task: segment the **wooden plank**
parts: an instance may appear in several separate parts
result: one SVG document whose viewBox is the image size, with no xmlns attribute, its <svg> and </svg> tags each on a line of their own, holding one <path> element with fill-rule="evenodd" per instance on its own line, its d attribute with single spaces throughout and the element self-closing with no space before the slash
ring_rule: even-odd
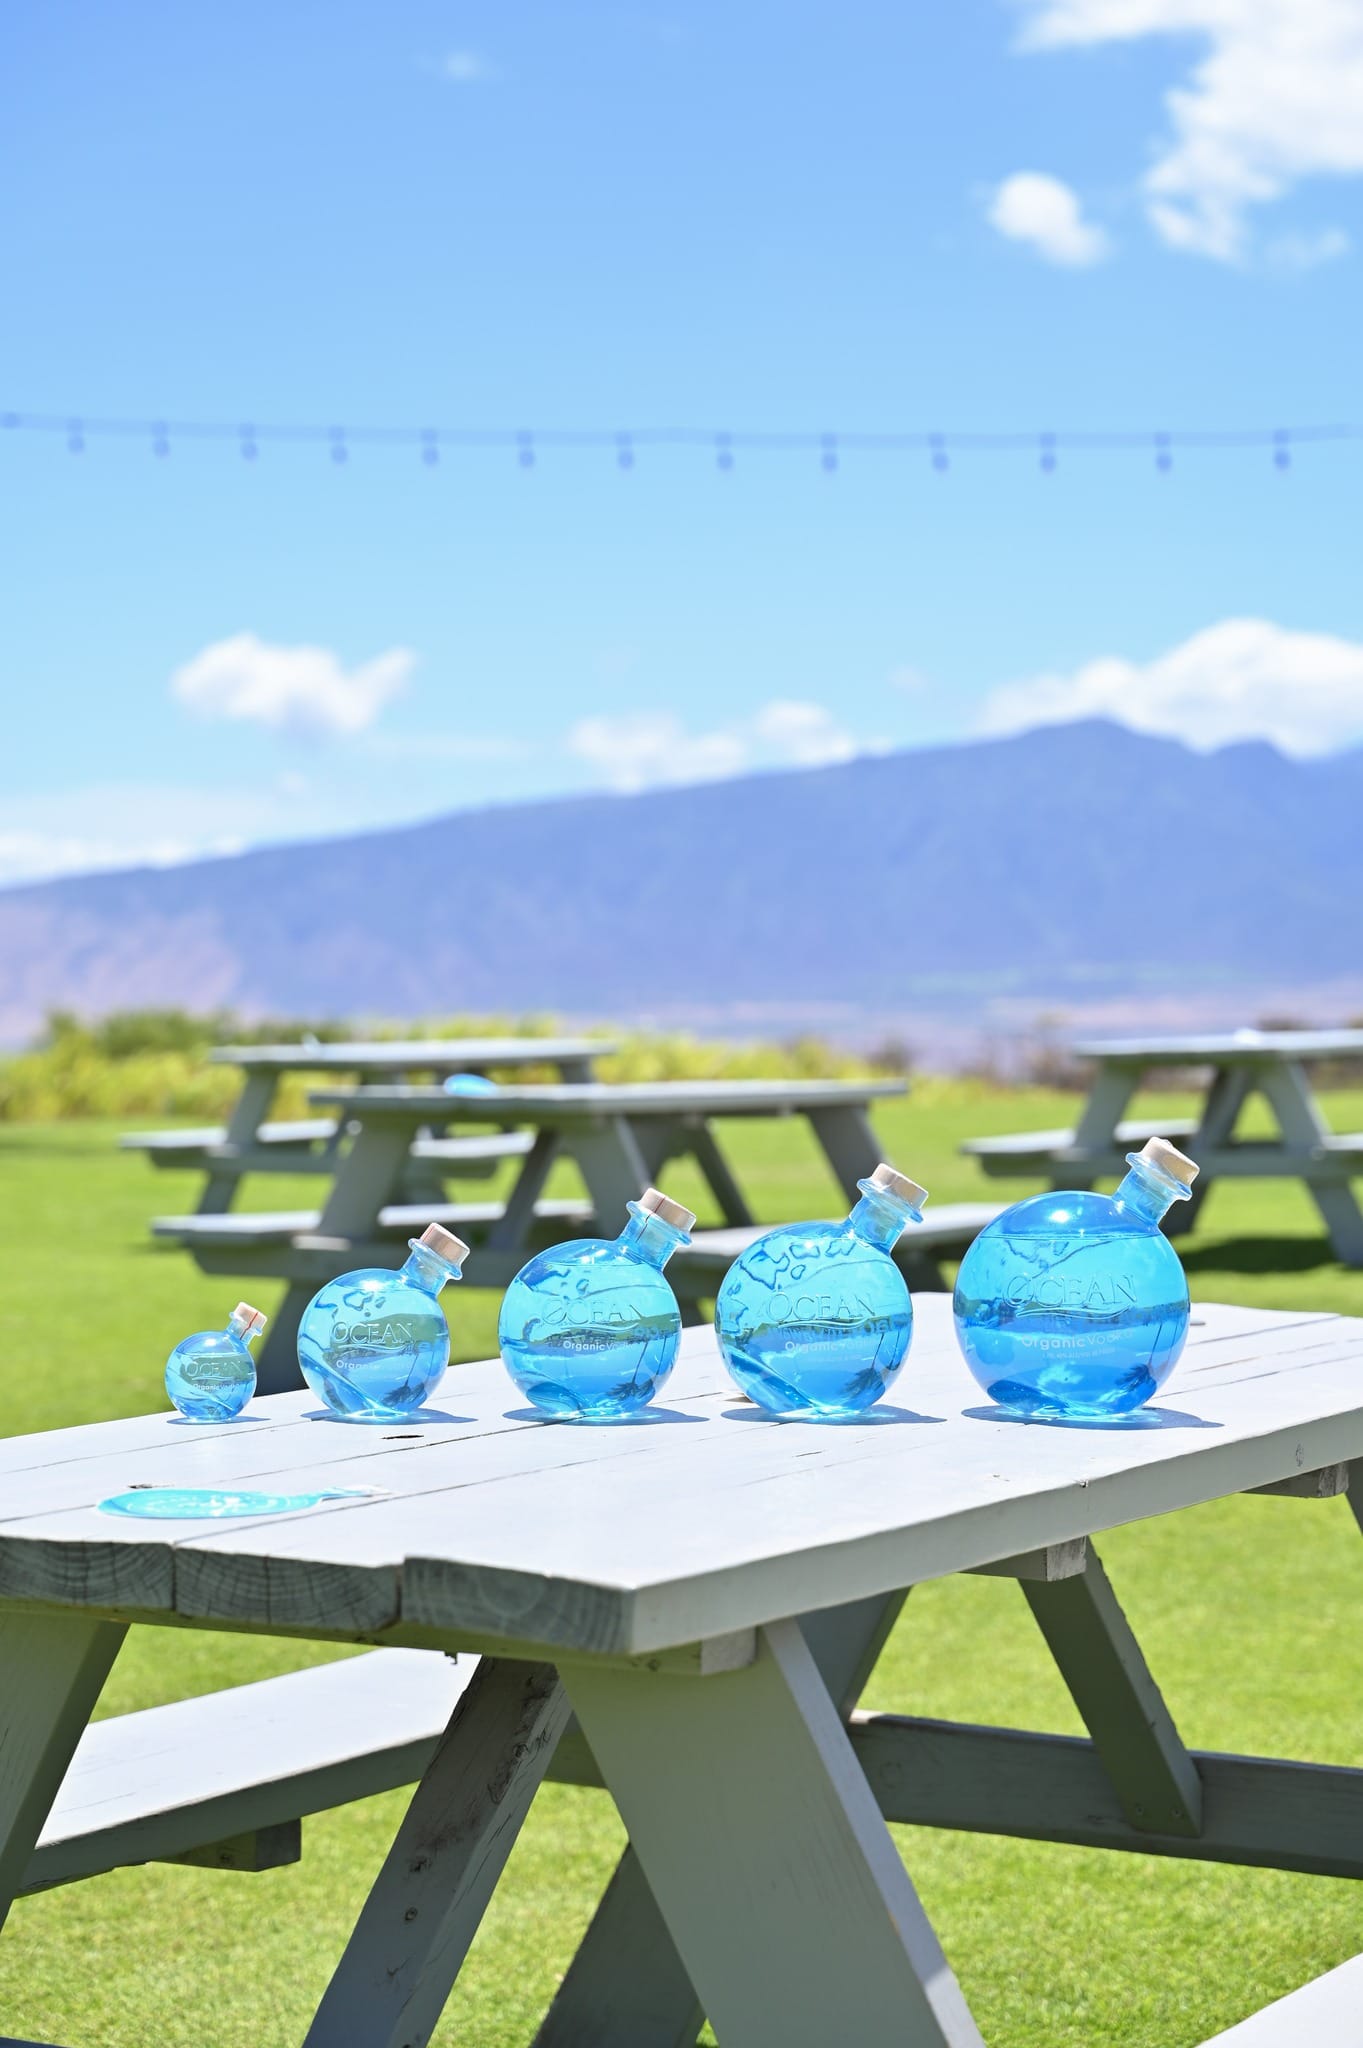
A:
<svg viewBox="0 0 1363 2048">
<path fill-rule="evenodd" d="M 209 1063 L 234 1065 L 249 1071 L 340 1071 L 401 1072 L 426 1069 L 452 1073 L 462 1068 L 478 1071 L 494 1066 L 582 1064 L 618 1051 L 618 1042 L 605 1038 L 562 1036 L 530 1037 L 488 1037 L 426 1040 L 337 1041 L 320 1044 L 220 1045 L 205 1054 Z"/>
<path fill-rule="evenodd" d="M 1043 1160 L 1054 1153 L 1071 1151 L 1075 1147 L 1076 1133 L 1071 1127 L 1007 1134 L 963 1141 L 958 1148 L 963 1155 L 977 1158 L 1007 1160 L 1018 1154 Z M 1152 1136 L 1164 1136 L 1171 1140 L 1191 1136 L 1199 1126 L 1193 1118 L 1164 1118 L 1155 1120 L 1127 1119 L 1117 1123 L 1112 1142 L 1114 1149 L 1138 1147 Z"/>
<path fill-rule="evenodd" d="M 257 1873 L 298 1863 L 302 1854 L 301 1821 L 292 1820 L 223 1840 L 204 1844 L 167 1858 L 144 1859 L 162 1861 L 181 1866 Z"/>
<path fill-rule="evenodd" d="M 1087 1569 L 1090 1555 L 1088 1540 L 1082 1537 L 969 1568 L 978 1574 L 1037 1581 L 1048 1584 L 1078 1576 Z"/>
<path fill-rule="evenodd" d="M 818 1080 L 722 1080 L 651 1083 L 608 1083 L 501 1086 L 494 1097 L 459 1097 L 438 1089 L 390 1084 L 344 1090 L 322 1088 L 309 1093 L 312 1103 L 340 1108 L 369 1124 L 378 1120 L 415 1123 L 436 1120 L 500 1121 L 564 1127 L 604 1116 L 738 1116 L 808 1113 L 816 1109 L 851 1106 L 903 1095 L 907 1085 L 901 1080 L 822 1081 Z"/>
<path fill-rule="evenodd" d="M 1265 1073 L 1260 1084 L 1279 1121 L 1287 1147 L 1321 1150 L 1335 1170 L 1326 1175 L 1318 1158 L 1309 1174 L 1303 1176 L 1329 1233 L 1336 1258 L 1348 1267 L 1363 1267 L 1363 1213 L 1347 1181 L 1359 1162 L 1345 1150 L 1329 1146 L 1329 1134 L 1305 1072 L 1298 1060 L 1286 1060 Z"/>
<path fill-rule="evenodd" d="M 26 1893 L 136 1862 L 186 1860 L 201 1847 L 290 1826 L 305 1816 L 413 1782 L 421 1776 L 477 1661 L 412 1650 L 385 1650 L 98 1722 L 84 1730 L 19 1887 Z"/>
<path fill-rule="evenodd" d="M 573 1666 L 565 1681 L 684 1964 L 725 2048 L 822 2048 L 844 2038 L 852 2014 L 858 2048 L 979 2048 L 980 2037 L 851 1751 L 799 1625 L 784 1621 L 764 1632 L 761 1654 L 751 1667 L 697 1686 L 666 1677 Z"/>
<path fill-rule="evenodd" d="M 443 1201 L 385 1204 L 364 1226 L 364 1235 L 359 1239 L 336 1235 L 322 1229 L 322 1212 L 313 1210 L 157 1217 L 150 1224 L 154 1236 L 176 1239 L 192 1249 L 219 1244 L 246 1252 L 258 1246 L 292 1244 L 301 1237 L 344 1249 L 383 1239 L 392 1247 L 404 1246 L 406 1237 L 417 1233 L 433 1220 L 458 1231 L 459 1225 L 473 1231 L 496 1227 L 504 1215 L 503 1205 L 497 1201 L 452 1203 Z M 556 1198 L 535 1204 L 535 1220 L 561 1225 L 589 1217 L 590 1212 L 578 1199 Z"/>
<path fill-rule="evenodd" d="M 305 2048 L 407 2048 L 429 2039 L 568 1717 L 567 1699 L 552 1667 L 482 1660 L 428 1766 L 306 2037 Z"/>
<path fill-rule="evenodd" d="M 1205 2042 L 1202 2048 L 1299 2048 L 1310 2042 L 1313 2048 L 1363 2048 L 1363 1955 L 1343 1964 Z"/>
<path fill-rule="evenodd" d="M 1108 1772 L 1124 1813 L 1135 1827 L 1196 1836 L 1201 1828 L 1203 1787 L 1096 1553 L 1091 1548 L 1084 1573 L 1054 1582 L 1020 1579 L 1023 1592 Z"/>
<path fill-rule="evenodd" d="M 122 1626 L 81 1616 L 21 1615 L 0 1610 L 0 1926 L 21 1886 L 37 1840 L 126 1630 Z"/>
<path fill-rule="evenodd" d="M 1077 1040 L 1071 1047 L 1076 1057 L 1139 1063 L 1143 1066 L 1274 1062 L 1283 1058 L 1308 1059 L 1363 1057 L 1363 1030 L 1348 1028 L 1333 1030 L 1253 1030 Z"/>
<path fill-rule="evenodd" d="M 855 1714 L 851 1723 L 851 1744 L 887 1821 L 1153 1855 L 1353 1878 L 1363 1877 L 1363 1770 L 1199 1751 L 1191 1752 L 1203 1790 L 1203 1829 L 1199 1835 L 1136 1826 L 1124 1813 L 1094 1743 L 1086 1739 L 889 1715 Z"/>
<path fill-rule="evenodd" d="M 628 1845 L 537 2035 L 533 2048 L 693 2048 L 704 2013 L 632 1845 Z M 903 1605 L 902 1596 L 894 1595 L 802 1617 L 800 1625 L 821 1679 L 841 1717 L 849 1713 L 857 1701 Z M 560 1744 L 550 1775 L 562 1774 L 572 1782 L 600 1783 L 596 1763 L 578 1729 Z"/>
<path fill-rule="evenodd" d="M 1297 1499 L 1331 1499 L 1348 1492 L 1350 1480 L 1350 1465 L 1337 1463 L 1316 1470 L 1301 1472 L 1289 1478 L 1250 1489 L 1258 1495 L 1287 1497 Z"/>
</svg>

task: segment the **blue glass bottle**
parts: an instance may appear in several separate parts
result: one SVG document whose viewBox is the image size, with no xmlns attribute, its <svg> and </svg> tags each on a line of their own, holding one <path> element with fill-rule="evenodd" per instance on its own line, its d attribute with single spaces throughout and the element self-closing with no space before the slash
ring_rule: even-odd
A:
<svg viewBox="0 0 1363 2048">
<path fill-rule="evenodd" d="M 498 1333 L 501 1356 L 515 1385 L 533 1407 L 553 1419 L 598 1423 L 619 1421 L 644 1409 L 665 1382 L 675 1362 L 682 1324 L 677 1302 L 662 1269 L 673 1251 L 688 1242 L 695 1215 L 654 1188 L 627 1204 L 630 1220 L 618 1238 L 569 1241 L 540 1253 L 526 1264 L 509 1286 L 500 1311 Z"/>
<path fill-rule="evenodd" d="M 921 1222 L 927 1192 L 885 1163 L 857 1184 L 862 1197 L 844 1222 L 806 1222 L 779 1228 L 754 1241 L 726 1274 L 716 1302 L 715 1327 L 728 1370 L 743 1393 L 769 1413 L 837 1421 L 859 1413 L 878 1401 L 900 1375 L 911 1343 L 913 1316 L 908 1288 L 890 1253 L 909 1222 Z"/>
<path fill-rule="evenodd" d="M 216 1422 L 231 1420 L 243 1409 L 256 1390 L 256 1369 L 248 1345 L 264 1328 L 268 1317 L 243 1301 L 234 1308 L 223 1331 L 199 1331 L 182 1339 L 170 1354 L 165 1371 L 165 1391 L 180 1414 L 193 1421 Z"/>
<path fill-rule="evenodd" d="M 958 1338 L 970 1371 L 993 1402 L 1022 1416 L 1093 1420 L 1118 1416 L 1146 1403 L 1166 1380 L 1183 1349 L 1189 1320 L 1189 1290 L 1178 1255 L 1159 1227 L 1172 1202 L 1186 1198 L 1199 1168 L 1166 1141 L 1153 1137 L 1139 1153 L 1127 1154 L 1130 1170 L 1113 1195 L 1079 1191 L 1042 1194 L 1014 1205 L 988 1225 L 971 1244 L 959 1269 L 953 1304 Z"/>
<path fill-rule="evenodd" d="M 447 1093 L 469 1096 L 492 1096 L 498 1093 L 498 1085 L 484 1075 L 467 1072 L 458 1072 L 447 1075 L 441 1085 Z"/>
<path fill-rule="evenodd" d="M 330 1281 L 312 1298 L 299 1324 L 298 1361 L 306 1383 L 337 1418 L 355 1421 L 390 1422 L 423 1407 L 438 1385 L 448 1365 L 450 1338 L 446 1317 L 437 1297 L 447 1281 L 459 1279 L 469 1248 L 449 1231 L 434 1223 L 410 1243 L 410 1256 L 400 1269 L 372 1268 L 355 1270 Z"/>
</svg>

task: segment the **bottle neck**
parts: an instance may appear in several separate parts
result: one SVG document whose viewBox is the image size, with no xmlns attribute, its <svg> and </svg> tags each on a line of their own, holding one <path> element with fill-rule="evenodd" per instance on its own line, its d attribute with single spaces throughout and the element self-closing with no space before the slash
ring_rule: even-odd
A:
<svg viewBox="0 0 1363 2048">
<path fill-rule="evenodd" d="M 677 1248 L 689 1241 L 687 1235 L 666 1222 L 656 1213 L 642 1209 L 637 1203 L 629 1202 L 630 1219 L 617 1240 L 620 1246 L 638 1258 L 660 1270 Z"/>
<path fill-rule="evenodd" d="M 863 1191 L 862 1198 L 855 1206 L 849 1216 L 850 1227 L 856 1236 L 880 1250 L 888 1253 L 911 1221 L 921 1221 L 921 1214 L 912 1210 L 902 1199 L 871 1187 L 867 1181 L 858 1182 Z"/>
<path fill-rule="evenodd" d="M 229 1317 L 226 1327 L 226 1334 L 246 1341 L 245 1334 L 247 1327 L 247 1318 L 240 1316 L 235 1312 Z"/>
<path fill-rule="evenodd" d="M 412 1241 L 410 1253 L 401 1270 L 402 1277 L 432 1297 L 437 1296 L 448 1280 L 461 1278 L 459 1270 L 418 1241 Z"/>
<path fill-rule="evenodd" d="M 1174 1201 L 1187 1198 L 1188 1190 L 1135 1155 L 1129 1155 L 1130 1170 L 1120 1183 L 1113 1198 L 1125 1212 L 1156 1228 Z"/>
</svg>

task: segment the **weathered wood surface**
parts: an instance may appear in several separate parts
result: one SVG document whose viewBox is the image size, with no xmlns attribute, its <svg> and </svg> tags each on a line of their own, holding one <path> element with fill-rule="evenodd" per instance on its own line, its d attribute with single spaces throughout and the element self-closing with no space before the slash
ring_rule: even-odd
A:
<svg viewBox="0 0 1363 2048">
<path fill-rule="evenodd" d="M 568 1701 L 552 1666 L 483 1659 L 458 1701 L 306 2036 L 305 2048 L 417 2048 L 429 2040 L 569 1715 Z"/>
<path fill-rule="evenodd" d="M 389 1073 L 427 1069 L 451 1072 L 491 1067 L 589 1062 L 618 1050 L 617 1042 L 605 1038 L 567 1037 L 491 1037 L 431 1040 L 339 1041 L 322 1044 L 224 1045 L 213 1048 L 206 1056 L 210 1063 L 233 1065 L 250 1072 L 327 1071 Z"/>
<path fill-rule="evenodd" d="M 569 1652 L 647 1653 L 959 1571 L 1363 1455 L 1363 1322 L 1348 1318 L 1202 1307 L 1182 1362 L 1154 1408 L 1125 1427 L 1059 1428 L 1005 1422 L 983 1400 L 956 1349 L 949 1300 L 921 1295 L 911 1363 L 886 1406 L 851 1426 L 775 1421 L 736 1400 L 709 1329 L 684 1332 L 679 1365 L 654 1411 L 633 1424 L 597 1430 L 544 1423 L 524 1410 L 497 1360 L 452 1370 L 431 1416 L 375 1429 L 320 1419 L 307 1393 L 256 1403 L 237 1424 L 193 1427 L 164 1414 L 0 1443 L 0 1597 L 357 1637 L 405 1627 L 436 1631 L 442 1640 L 556 1645 Z M 374 1486 L 391 1497 L 333 1502 L 305 1515 L 214 1525 L 136 1523 L 98 1514 L 91 1503 L 135 1483 Z"/>
<path fill-rule="evenodd" d="M 324 1088 L 311 1092 L 310 1101 L 351 1111 L 369 1121 L 377 1116 L 422 1121 L 444 1114 L 447 1120 L 528 1122 L 544 1126 L 575 1124 L 612 1116 L 770 1116 L 862 1105 L 872 1100 L 904 1095 L 907 1083 L 897 1079 L 842 1081 L 772 1079 L 502 1086 L 492 1097 L 451 1095 L 440 1089 L 395 1085 L 372 1085 L 343 1090 Z"/>
<path fill-rule="evenodd" d="M 860 2048 L 982 2048 L 980 2036 L 867 1786 L 799 1623 L 787 1620 L 763 1631 L 761 1653 L 753 1666 L 697 1685 L 663 1675 L 577 1663 L 564 1668 L 568 1692 L 626 1822 L 634 1848 L 698 1996 L 726 2048 L 822 2048 L 853 2035 Z"/>
<path fill-rule="evenodd" d="M 1363 2048 L 1363 1956 L 1356 1957 L 1205 2042 L 1202 2048 Z"/>
<path fill-rule="evenodd" d="M 959 1149 L 963 1155 L 977 1158 L 988 1172 L 992 1166 L 1014 1173 L 1030 1172 L 1036 1164 L 1048 1162 L 1054 1155 L 1072 1153 L 1077 1142 L 1074 1128 L 1056 1128 L 962 1141 Z M 1110 1136 L 1111 1150 L 1137 1149 L 1154 1135 L 1176 1140 L 1191 1136 L 1199 1126 L 1190 1118 L 1168 1118 L 1159 1120 L 1122 1120 Z"/>
<path fill-rule="evenodd" d="M 1143 1066 L 1254 1063 L 1273 1058 L 1299 1060 L 1363 1057 L 1363 1029 L 1331 1030 L 1267 1030 L 1245 1029 L 1228 1032 L 1159 1035 L 1145 1037 L 1089 1039 L 1076 1041 L 1070 1049 L 1079 1058 L 1138 1064 Z"/>
<path fill-rule="evenodd" d="M 200 1846 L 271 1829 L 319 1811 L 414 1782 L 421 1776 L 478 1660 L 410 1650 L 384 1650 L 95 1723 L 82 1735 L 19 1888 L 28 1892 L 136 1862 L 182 1860 Z"/>
<path fill-rule="evenodd" d="M 322 1234 L 323 1212 L 309 1210 L 282 1212 L 245 1212 L 157 1217 L 150 1224 L 154 1236 L 178 1240 L 189 1246 L 221 1245 L 242 1248 L 290 1243 L 297 1237 Z M 496 1202 L 451 1203 L 440 1200 L 424 1203 L 386 1204 L 365 1227 L 374 1238 L 402 1241 L 419 1231 L 435 1220 L 454 1230 L 489 1231 L 503 1218 L 503 1206 Z M 541 1222 L 563 1224 L 590 1219 L 591 1211 L 580 1200 L 557 1198 L 536 1203 L 534 1215 Z"/>
</svg>

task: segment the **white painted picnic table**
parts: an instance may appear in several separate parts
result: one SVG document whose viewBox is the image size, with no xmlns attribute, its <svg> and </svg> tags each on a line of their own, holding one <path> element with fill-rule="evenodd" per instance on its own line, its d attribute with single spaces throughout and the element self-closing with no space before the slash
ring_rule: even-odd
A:
<svg viewBox="0 0 1363 2048">
<path fill-rule="evenodd" d="M 331 1172 L 345 1123 L 334 1118 L 269 1121 L 280 1081 L 289 1073 L 331 1074 L 373 1081 L 430 1073 L 440 1079 L 456 1072 L 545 1065 L 557 1068 L 564 1081 L 592 1080 L 595 1060 L 617 1049 L 613 1041 L 579 1036 L 486 1036 L 415 1040 L 362 1040 L 217 1046 L 206 1055 L 210 1064 L 236 1066 L 244 1073 L 243 1089 L 224 1126 L 124 1135 L 121 1148 L 144 1152 L 154 1166 L 203 1169 L 206 1177 L 195 1213 L 220 1214 L 229 1211 L 242 1179 L 249 1174 Z M 505 1141 L 466 1140 L 461 1151 L 448 1145 L 427 1147 L 426 1165 L 459 1175 L 494 1170 L 497 1160 L 524 1148 Z"/>
<path fill-rule="evenodd" d="M 752 1210 L 713 1129 L 715 1119 L 797 1117 L 805 1120 L 849 1202 L 883 1155 L 867 1116 L 872 1101 L 905 1093 L 903 1080 L 774 1080 L 500 1086 L 494 1094 L 462 1096 L 427 1086 L 383 1085 L 317 1090 L 311 1100 L 333 1111 L 351 1134 L 319 1214 L 157 1218 L 153 1230 L 186 1246 L 205 1270 L 289 1282 L 259 1355 L 260 1385 L 271 1392 L 298 1383 L 294 1353 L 298 1320 L 312 1294 L 325 1280 L 356 1266 L 401 1263 L 408 1238 L 427 1220 L 441 1221 L 473 1246 L 464 1277 L 472 1285 L 505 1286 L 535 1249 L 596 1226 L 614 1236 L 625 1220 L 625 1205 L 658 1180 L 669 1159 L 693 1158 L 729 1227 L 754 1227 Z M 430 1204 L 413 1208 L 407 1188 L 412 1153 L 422 1131 L 437 1122 L 456 1130 L 465 1123 L 534 1133 L 505 1204 Z M 575 1162 L 587 1187 L 588 1202 L 545 1200 L 545 1184 L 559 1159 Z M 960 1251 L 973 1233 L 962 1217 Z"/>
<path fill-rule="evenodd" d="M 1347 1266 L 1363 1267 L 1363 1215 L 1349 1181 L 1363 1175 L 1363 1134 L 1332 1134 L 1313 1090 L 1307 1065 L 1324 1060 L 1363 1060 L 1363 1030 L 1242 1030 L 1232 1032 L 1083 1040 L 1072 1045 L 1074 1055 L 1097 1065 L 1091 1091 L 1075 1128 L 968 1141 L 961 1149 L 992 1175 L 1045 1173 L 1055 1186 L 1066 1187 L 1124 1174 L 1126 1153 L 1154 1132 L 1172 1137 L 1200 1164 L 1200 1176 L 1189 1201 L 1175 1205 L 1164 1225 L 1170 1236 L 1188 1232 L 1215 1182 L 1223 1177 L 1297 1179 L 1307 1187 L 1328 1229 L 1336 1257 Z M 1129 1104 L 1147 1076 L 1161 1069 L 1207 1069 L 1202 1106 L 1195 1118 L 1177 1123 L 1123 1120 Z M 1280 1129 L 1271 1139 L 1236 1139 L 1233 1134 L 1242 1109 L 1256 1093 L 1268 1102 Z"/>
<path fill-rule="evenodd" d="M 1363 1320 L 1202 1306 L 1183 1360 L 1156 1408 L 1118 1428 L 1009 1424 L 983 1403 L 956 1350 L 946 1298 L 922 1296 L 912 1360 L 890 1406 L 843 1427 L 775 1421 L 735 1400 L 709 1331 L 690 1330 L 658 1414 L 612 1430 L 549 1425 L 525 1412 L 496 1361 L 454 1369 L 434 1413 L 388 1431 L 318 1419 L 307 1394 L 258 1401 L 239 1424 L 189 1431 L 163 1414 L 0 1443 L 0 1909 L 18 1887 L 125 1624 L 139 1622 L 480 1653 L 308 2034 L 308 2048 L 391 2048 L 429 2038 L 532 1797 L 546 1773 L 610 1790 L 631 1842 L 536 2040 L 539 2048 L 687 2048 L 707 2012 L 725 2048 L 978 2048 L 980 2036 L 887 1830 L 887 1820 L 1335 1875 L 1363 1876 L 1363 1771 L 1186 1750 L 1088 1539 L 1116 1525 L 1247 1490 L 1329 1496 L 1363 1454 Z M 1086 1740 L 853 1711 L 907 1588 L 953 1572 L 984 1569 L 1017 1577 L 1091 1733 Z M 217 1525 L 117 1521 L 94 1509 L 102 1494 L 143 1484 L 382 1487 L 304 1514 Z M 1291 2013 L 1282 2027 L 1266 2014 L 1254 2040 L 1291 2048 Z"/>
</svg>

